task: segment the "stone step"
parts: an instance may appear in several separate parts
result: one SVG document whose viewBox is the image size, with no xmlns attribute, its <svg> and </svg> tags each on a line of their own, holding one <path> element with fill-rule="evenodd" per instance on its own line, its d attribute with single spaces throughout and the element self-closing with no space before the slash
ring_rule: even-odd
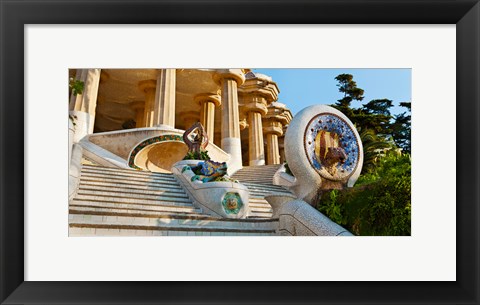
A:
<svg viewBox="0 0 480 305">
<path fill-rule="evenodd" d="M 145 213 L 155 215 L 163 214 L 167 212 L 170 213 L 179 212 L 184 213 L 182 212 L 193 214 L 196 210 L 198 215 L 201 215 L 208 216 L 201 213 L 201 209 L 197 209 L 192 205 L 187 207 L 187 208 L 175 206 L 175 207 L 169 206 L 157 206 L 133 204 L 120 204 L 115 202 L 101 201 L 97 201 L 93 202 L 91 201 L 75 200 L 70 206 L 70 210 L 89 211 L 96 209 L 103 212 L 110 211 L 114 211 L 125 214 Z M 270 205 L 266 202 L 263 204 L 249 202 L 249 212 L 272 212 Z"/>
<path fill-rule="evenodd" d="M 89 171 L 97 171 L 115 173 L 120 173 L 132 175 L 136 175 L 160 177 L 163 177 L 174 176 L 170 173 L 159 173 L 147 171 L 132 169 L 113 168 L 107 167 L 98 166 L 84 165 L 83 167 L 82 165 L 82 170 Z"/>
<path fill-rule="evenodd" d="M 278 189 L 285 190 L 282 186 L 274 185 L 272 184 L 267 186 L 263 184 L 259 184 L 248 182 L 243 183 L 248 186 L 254 187 L 267 188 Z"/>
<path fill-rule="evenodd" d="M 271 170 L 259 170 L 243 171 L 237 172 L 232 175 L 235 176 L 249 176 L 254 177 L 255 175 L 260 176 L 264 176 L 271 175 L 275 174 L 277 170 L 275 169 Z"/>
<path fill-rule="evenodd" d="M 163 228 L 157 227 L 152 229 L 143 227 L 138 228 L 134 226 L 125 226 L 121 227 L 113 226 L 91 227 L 85 226 L 78 226 L 72 225 L 69 229 L 69 236 L 72 237 L 99 236 L 274 236 L 277 234 L 273 231 L 269 231 L 263 232 L 255 230 L 234 230 L 230 231 L 208 230 L 184 230 L 186 229 L 178 230 L 174 228 Z"/>
<path fill-rule="evenodd" d="M 255 220 L 260 219 L 260 220 L 267 219 L 271 219 L 271 216 L 266 216 L 268 217 L 263 216 L 249 215 L 248 214 L 247 219 L 251 219 Z"/>
<path fill-rule="evenodd" d="M 265 218 L 271 218 L 272 216 L 272 212 L 256 211 L 249 211 L 248 215 L 249 219 L 250 217 Z"/>
<path fill-rule="evenodd" d="M 86 184 L 80 184 L 79 188 L 79 192 L 86 193 L 97 194 L 97 192 L 106 193 L 111 193 L 117 196 L 124 195 L 128 197 L 145 198 L 151 198 L 156 199 L 160 197 L 188 198 L 187 194 L 183 192 L 176 192 L 153 190 L 139 190 L 123 188 L 117 188 L 119 187 L 114 188 L 85 185 Z"/>
<path fill-rule="evenodd" d="M 239 176 L 246 177 L 267 177 L 272 176 L 275 174 L 276 170 L 270 171 L 263 171 L 259 170 L 261 171 L 254 171 L 248 172 L 242 171 L 244 172 L 238 172 L 232 175 L 232 176 L 236 176 L 241 177 Z"/>
<path fill-rule="evenodd" d="M 129 196 L 126 194 L 118 194 L 114 192 L 87 191 L 79 190 L 77 194 L 76 198 L 81 199 L 97 200 L 95 199 L 104 200 L 118 202 L 150 204 L 164 203 L 167 202 L 176 205 L 180 205 L 191 204 L 191 200 L 188 198 L 175 197 L 165 196 L 157 196 L 141 195 L 133 194 Z"/>
<path fill-rule="evenodd" d="M 87 206 L 69 205 L 69 215 L 78 215 L 76 214 L 86 215 L 114 216 L 135 217 L 148 217 L 169 218 L 196 217 L 211 217 L 210 216 L 198 213 L 188 213 L 174 212 L 156 211 L 140 209 L 130 209 L 126 208 L 106 207 Z M 69 219 L 73 219 L 76 217 L 69 216 Z"/>
<path fill-rule="evenodd" d="M 250 210 L 259 208 L 262 209 L 269 209 L 271 211 L 272 209 L 270 205 L 267 204 L 269 203 L 262 205 L 260 205 L 249 203 L 249 208 L 252 209 Z"/>
<path fill-rule="evenodd" d="M 283 192 L 290 193 L 289 191 L 281 187 L 274 186 L 272 185 L 265 185 L 257 184 L 243 183 L 250 191 L 257 192 L 270 192 L 268 193 L 275 192 Z"/>
<path fill-rule="evenodd" d="M 286 190 L 268 189 L 260 190 L 262 189 L 255 189 L 249 188 L 249 192 L 254 196 L 265 196 L 266 194 L 277 193 L 292 194 Z"/>
<path fill-rule="evenodd" d="M 232 176 L 236 176 L 253 177 L 257 176 L 262 177 L 273 176 L 277 170 L 265 171 L 260 170 L 258 171 L 253 170 L 249 172 L 245 171 L 238 172 L 233 174 Z"/>
<path fill-rule="evenodd" d="M 139 175 L 135 175 L 120 173 L 115 173 L 96 171 L 88 171 L 82 170 L 81 175 L 84 176 L 92 176 L 99 177 L 97 176 L 108 178 L 112 178 L 128 180 L 133 179 L 137 181 L 169 181 L 176 182 L 175 178 L 172 176 L 151 176 Z"/>
<path fill-rule="evenodd" d="M 190 199 L 170 197 L 161 198 L 156 200 L 140 198 L 119 196 L 119 197 L 107 195 L 107 196 L 102 195 L 83 193 L 78 193 L 75 199 L 86 201 L 97 201 L 118 203 L 131 204 L 138 204 L 154 206 L 159 206 L 157 205 L 166 206 L 188 206 L 186 207 L 192 206 Z"/>
<path fill-rule="evenodd" d="M 269 165 L 251 166 L 245 166 L 243 167 L 239 170 L 236 172 L 254 171 L 274 170 L 277 170 L 282 166 L 280 165 L 277 164 L 273 165 Z"/>
<path fill-rule="evenodd" d="M 83 224 L 95 226 L 96 225 L 113 225 L 117 226 L 130 225 L 152 227 L 168 227 L 181 228 L 186 227 L 190 228 L 194 227 L 198 229 L 206 229 L 227 230 L 231 229 L 244 230 L 275 230 L 278 223 L 275 221 L 254 221 L 246 219 L 239 220 L 222 218 L 218 219 L 210 217 L 200 216 L 196 216 L 178 217 L 174 216 L 166 217 L 158 217 L 154 215 L 140 215 L 130 216 L 116 215 L 113 213 L 108 213 L 111 215 L 73 214 L 69 215 L 69 224 Z"/>
<path fill-rule="evenodd" d="M 178 182 L 176 180 L 172 179 L 154 178 L 155 179 L 146 178 L 148 179 L 143 178 L 133 177 L 115 176 L 98 174 L 88 173 L 81 173 L 81 179 L 86 180 L 97 180 L 109 182 L 130 182 L 135 181 L 133 182 L 151 183 L 155 183 L 163 185 L 164 184 L 168 185 L 179 186 Z"/>
<path fill-rule="evenodd" d="M 153 212 L 178 213 L 192 213 L 201 214 L 202 210 L 193 206 L 193 204 L 181 206 L 168 204 L 163 204 L 149 205 L 133 203 L 121 203 L 102 200 L 104 201 L 96 200 L 97 201 L 89 200 L 73 199 L 69 206 L 70 207 L 81 207 L 102 208 L 115 209 L 128 211 L 126 210 L 145 211 Z"/>
<path fill-rule="evenodd" d="M 179 186 L 163 185 L 159 184 L 155 185 L 142 183 L 137 184 L 129 183 L 117 183 L 103 182 L 91 180 L 87 180 L 83 181 L 81 179 L 80 183 L 80 187 L 90 188 L 88 187 L 101 188 L 118 189 L 126 191 L 137 191 L 144 192 L 142 191 L 155 192 L 165 192 L 178 193 L 185 194 L 185 191 Z"/>
<path fill-rule="evenodd" d="M 124 180 L 113 179 L 109 178 L 95 177 L 82 176 L 84 177 L 80 177 L 80 183 L 87 183 L 94 184 L 101 183 L 123 187 L 128 186 L 134 188 L 152 188 L 152 189 L 156 188 L 163 189 L 161 188 L 176 189 L 182 189 L 178 183 L 169 181 L 167 182 L 151 182 Z"/>
<path fill-rule="evenodd" d="M 233 177 L 233 179 L 237 180 L 242 183 L 253 183 L 265 185 L 265 184 L 269 185 L 273 185 L 273 178 L 263 178 L 257 177 L 253 178 L 243 177 Z"/>
<path fill-rule="evenodd" d="M 265 197 L 260 197 L 250 196 L 250 202 L 257 202 L 261 203 L 268 202 L 263 198 Z"/>
<path fill-rule="evenodd" d="M 250 207 L 250 212 L 257 213 L 272 213 L 272 211 L 273 211 L 271 207 Z"/>
</svg>

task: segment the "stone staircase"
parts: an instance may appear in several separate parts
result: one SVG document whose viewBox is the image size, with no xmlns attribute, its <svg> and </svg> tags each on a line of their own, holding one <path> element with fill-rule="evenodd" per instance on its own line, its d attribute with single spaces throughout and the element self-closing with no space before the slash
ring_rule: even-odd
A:
<svg viewBox="0 0 480 305">
<path fill-rule="evenodd" d="M 272 186 L 272 180 L 275 173 L 282 165 L 264 165 L 262 166 L 248 166 L 244 167 L 233 174 L 232 178 L 236 179 L 244 183 L 248 183 L 261 184 L 265 185 Z"/>
<path fill-rule="evenodd" d="M 167 174 L 112 168 L 83 164 L 78 192 L 75 198 L 69 204 L 69 236 L 114 235 L 139 235 L 143 236 L 154 235 L 180 236 L 185 235 L 217 236 L 230 235 L 275 235 L 275 231 L 278 225 L 278 219 L 271 219 L 271 208 L 264 198 L 266 194 L 274 192 L 288 192 L 280 187 L 267 184 L 267 178 L 261 184 L 258 177 L 248 179 L 247 175 L 242 176 L 246 182 L 241 181 L 250 189 L 250 208 L 247 219 L 225 219 L 213 217 L 203 213 L 201 209 L 195 207 L 182 188 L 171 174 Z M 248 173 L 257 175 L 255 171 L 248 171 Z M 264 172 L 270 175 L 270 169 Z"/>
<path fill-rule="evenodd" d="M 286 189 L 272 184 L 273 176 L 280 167 L 282 165 L 266 165 L 264 166 L 252 166 L 244 167 L 235 173 L 232 177 L 248 187 L 250 192 L 250 209 L 249 218 L 267 218 L 271 217 L 272 213 L 271 207 L 264 198 L 265 195 L 272 193 L 286 193 L 290 194 Z"/>
</svg>

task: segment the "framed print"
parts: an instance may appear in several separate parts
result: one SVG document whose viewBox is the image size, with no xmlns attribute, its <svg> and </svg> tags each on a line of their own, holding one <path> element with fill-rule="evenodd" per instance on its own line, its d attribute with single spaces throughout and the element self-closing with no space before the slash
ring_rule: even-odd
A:
<svg viewBox="0 0 480 305">
<path fill-rule="evenodd" d="M 478 220 L 479 120 L 479 54 L 480 6 L 478 1 L 262 1 L 120 1 L 1 1 L 1 155 L 1 234 L 0 299 L 2 304 L 58 303 L 77 304 L 113 303 L 198 304 L 205 303 L 240 304 L 270 303 L 295 304 L 479 304 Z M 279 94 L 264 72 L 267 68 L 328 69 L 342 68 L 409 69 L 412 105 L 412 220 L 406 236 L 308 237 L 306 232 L 283 230 L 299 237 L 246 237 L 250 233 L 269 236 L 278 233 L 261 215 L 277 211 L 257 209 L 256 216 L 247 211 L 248 199 L 221 162 L 211 162 L 201 154 L 210 130 L 184 114 L 178 130 L 131 140 L 132 146 L 120 152 L 130 168 L 158 172 L 154 178 L 169 185 L 164 189 L 129 187 L 140 199 L 135 207 L 122 202 L 106 188 L 146 179 L 139 171 L 131 177 L 124 172 L 85 165 L 88 179 L 74 206 L 67 204 L 67 162 L 66 107 L 57 106 L 70 95 L 70 116 L 84 104 L 72 90 L 92 90 L 88 79 L 96 78 L 104 108 L 98 110 L 96 130 L 121 136 L 147 119 L 120 105 L 122 94 L 132 106 L 140 98 L 117 86 L 121 82 L 147 93 L 148 82 L 136 82 L 153 70 L 160 70 L 157 82 L 186 96 L 199 105 L 231 102 L 228 98 L 182 91 L 185 85 L 201 81 L 204 86 L 228 92 L 247 79 L 269 88 L 262 98 Z M 286 154 L 305 152 L 305 164 L 312 167 L 313 176 L 332 181 L 329 190 L 346 185 L 363 163 L 362 144 L 353 124 L 340 113 L 329 109 L 330 113 L 298 114 L 301 139 Z M 118 221 L 131 209 L 150 224 L 159 211 L 145 208 L 155 193 L 174 199 L 182 214 L 175 219 L 203 221 L 213 224 L 205 230 L 209 236 L 219 230 L 212 216 L 199 215 L 177 183 L 192 193 L 209 183 L 225 183 L 215 206 L 205 199 L 204 206 L 239 226 L 226 228 L 240 237 L 141 237 L 154 234 L 138 222 L 122 227 L 130 236 L 108 237 L 112 225 L 103 223 L 91 230 L 99 214 L 101 221 Z M 261 161 L 261 149 L 240 149 L 229 137 L 240 125 L 222 132 L 221 147 L 248 156 L 253 163 Z M 163 172 L 168 153 L 179 150 L 203 163 L 174 163 L 173 178 Z M 187 235 L 185 227 L 173 230 L 169 219 L 161 216 L 155 230 Z M 295 116 L 278 103 L 270 111 L 281 121 L 292 123 Z M 282 155 L 268 152 L 279 143 L 271 136 L 265 137 L 266 161 L 271 162 Z M 114 201 L 120 207 L 113 218 L 102 210 Z M 276 120 L 264 120 L 262 130 L 276 130 Z M 238 121 L 256 127 L 255 114 Z M 240 99 L 249 100 L 250 91 L 239 88 Z M 294 175 L 303 163 L 289 160 Z M 168 118 L 158 119 L 157 126 L 169 124 Z M 71 119 L 82 129 L 83 117 Z M 220 143 L 217 135 L 209 134 L 213 144 Z M 351 235 L 337 228 L 333 235 Z M 78 236 L 90 231 L 101 236 Z M 171 69 L 178 81 L 171 85 Z M 253 185 L 260 179 L 250 172 Z M 246 215 L 258 217 L 233 221 Z M 215 147 L 207 150 L 218 158 Z M 108 162 L 120 162 L 112 154 Z M 327 104 L 335 101 L 318 101 L 313 104 Z M 84 162 L 99 162 L 87 156 Z M 109 112 L 106 105 L 118 107 Z M 263 221 L 261 230 L 254 226 Z"/>
</svg>

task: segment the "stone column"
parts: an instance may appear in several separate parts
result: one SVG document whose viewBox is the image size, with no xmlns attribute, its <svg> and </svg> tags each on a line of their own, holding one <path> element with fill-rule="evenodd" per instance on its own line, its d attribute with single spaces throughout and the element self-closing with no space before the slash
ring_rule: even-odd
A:
<svg viewBox="0 0 480 305">
<path fill-rule="evenodd" d="M 72 94 L 70 101 L 70 114 L 74 117 L 75 125 L 75 133 L 73 141 L 76 143 L 80 141 L 85 135 L 93 133 L 96 107 L 97 103 L 98 91 L 100 80 L 101 69 L 78 69 L 76 75 L 76 80 L 81 80 L 84 84 L 84 88 L 83 93 L 75 96 Z"/>
<path fill-rule="evenodd" d="M 276 164 L 280 164 L 280 157 L 278 141 L 278 137 L 283 134 L 282 124 L 280 122 L 270 119 L 265 122 L 264 131 L 265 135 L 266 133 L 267 149 L 267 164 L 269 165 Z"/>
<path fill-rule="evenodd" d="M 221 98 L 222 102 L 221 106 L 222 114 L 221 143 L 222 149 L 229 154 L 231 158 L 228 163 L 229 169 L 229 175 L 242 167 L 242 160 L 241 145 L 239 121 L 239 116 L 238 97 L 237 86 L 241 85 L 244 82 L 245 78 L 241 69 L 223 69 L 214 74 L 214 79 L 221 87 Z"/>
<path fill-rule="evenodd" d="M 249 166 L 265 165 L 264 142 L 263 135 L 263 131 L 262 116 L 267 115 L 266 101 L 263 97 L 257 96 L 252 96 L 249 103 L 243 107 L 248 114 L 249 138 Z"/>
<path fill-rule="evenodd" d="M 145 126 L 144 118 L 145 110 L 145 102 L 143 101 L 137 101 L 132 103 L 132 108 L 136 113 L 136 119 L 135 117 L 136 124 L 136 128 L 146 127 Z"/>
<path fill-rule="evenodd" d="M 145 97 L 144 116 L 143 123 L 144 121 L 143 127 L 153 127 L 154 109 L 156 90 L 156 80 L 147 80 L 139 82 L 139 89 L 145 93 Z"/>
<path fill-rule="evenodd" d="M 268 112 L 268 108 L 267 106 L 278 99 L 279 90 L 275 82 L 273 82 L 271 78 L 263 74 L 248 72 L 246 75 L 246 81 L 239 89 L 243 104 L 243 110 L 248 113 L 249 143 L 249 165 L 252 166 L 265 164 L 264 142 L 263 131 L 264 127 L 261 119 L 266 116 Z"/>
<path fill-rule="evenodd" d="M 175 126 L 175 105 L 176 83 L 176 69 L 160 69 L 157 80 L 157 88 L 155 98 L 153 120 L 153 126 L 157 126 L 164 125 L 174 128 Z"/>
<path fill-rule="evenodd" d="M 267 134 L 267 163 L 268 165 L 275 164 L 280 164 L 280 159 L 278 143 L 278 136 L 279 135 L 271 133 Z"/>
<path fill-rule="evenodd" d="M 207 93 L 205 94 L 199 94 L 194 97 L 194 101 L 200 104 L 201 108 L 200 115 L 200 122 L 204 127 L 207 133 L 209 139 L 213 144 L 214 138 L 214 129 L 215 107 L 221 106 L 221 97 L 217 94 L 213 94 Z"/>
</svg>

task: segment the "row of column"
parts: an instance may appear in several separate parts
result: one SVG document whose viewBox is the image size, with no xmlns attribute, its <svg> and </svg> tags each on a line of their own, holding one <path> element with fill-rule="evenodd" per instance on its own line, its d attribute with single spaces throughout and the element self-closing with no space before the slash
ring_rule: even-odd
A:
<svg viewBox="0 0 480 305">
<path fill-rule="evenodd" d="M 215 107 L 221 106 L 221 148 L 231 155 L 231 164 L 242 164 L 241 151 L 241 137 L 240 139 L 238 88 L 246 81 L 243 72 L 239 69 L 225 69 L 217 71 L 212 78 L 221 87 L 221 96 L 217 93 L 203 93 L 195 96 L 194 101 L 200 105 L 200 121 L 205 128 L 209 138 L 213 143 L 214 135 Z M 279 91 L 275 92 L 276 84 L 274 89 L 263 91 L 265 86 L 272 86 L 264 82 L 260 82 L 260 87 L 255 88 L 261 95 L 248 90 L 248 103 L 244 108 L 247 114 L 249 129 L 249 165 L 280 164 L 278 137 L 282 135 L 282 127 L 277 121 L 267 119 L 267 126 L 262 127 L 262 118 L 267 115 L 267 103 L 276 100 Z M 146 96 L 144 116 L 144 120 L 137 120 L 145 127 L 165 125 L 175 127 L 175 69 L 161 69 L 158 75 L 157 81 L 145 81 L 140 84 L 141 89 L 145 92 Z M 194 124 L 197 120 L 196 114 L 187 112 L 182 115 L 186 128 Z M 264 150 L 264 134 L 266 138 L 267 152 L 266 157 Z"/>
<path fill-rule="evenodd" d="M 206 93 L 195 96 L 195 101 L 201 105 L 200 121 L 205 128 L 209 138 L 213 142 L 214 134 L 214 121 L 215 107 L 221 106 L 221 146 L 223 150 L 231 155 L 231 163 L 241 167 L 242 162 L 239 117 L 238 87 L 245 82 L 244 73 L 239 69 L 223 69 L 214 74 L 214 81 L 221 87 L 221 96 L 213 93 Z M 146 80 L 139 83 L 139 89 L 145 93 L 145 102 L 137 102 L 132 105 L 136 112 L 137 127 L 169 126 L 175 128 L 175 109 L 176 75 L 175 69 L 159 69 L 156 80 Z M 264 140 L 264 134 L 266 135 L 267 147 L 267 164 L 278 164 L 280 160 L 278 145 L 278 138 L 282 133 L 281 127 L 275 126 L 274 121 L 266 127 L 262 126 L 262 117 L 267 114 L 267 99 L 264 94 L 248 94 L 248 100 L 245 106 L 249 128 L 249 165 L 265 165 Z M 76 117 L 76 143 L 84 136 L 93 133 L 95 112 L 101 73 L 101 69 L 78 69 L 76 79 L 84 82 L 84 89 L 82 94 L 70 98 L 70 110 Z M 196 119 L 192 119 L 191 125 Z"/>
</svg>

